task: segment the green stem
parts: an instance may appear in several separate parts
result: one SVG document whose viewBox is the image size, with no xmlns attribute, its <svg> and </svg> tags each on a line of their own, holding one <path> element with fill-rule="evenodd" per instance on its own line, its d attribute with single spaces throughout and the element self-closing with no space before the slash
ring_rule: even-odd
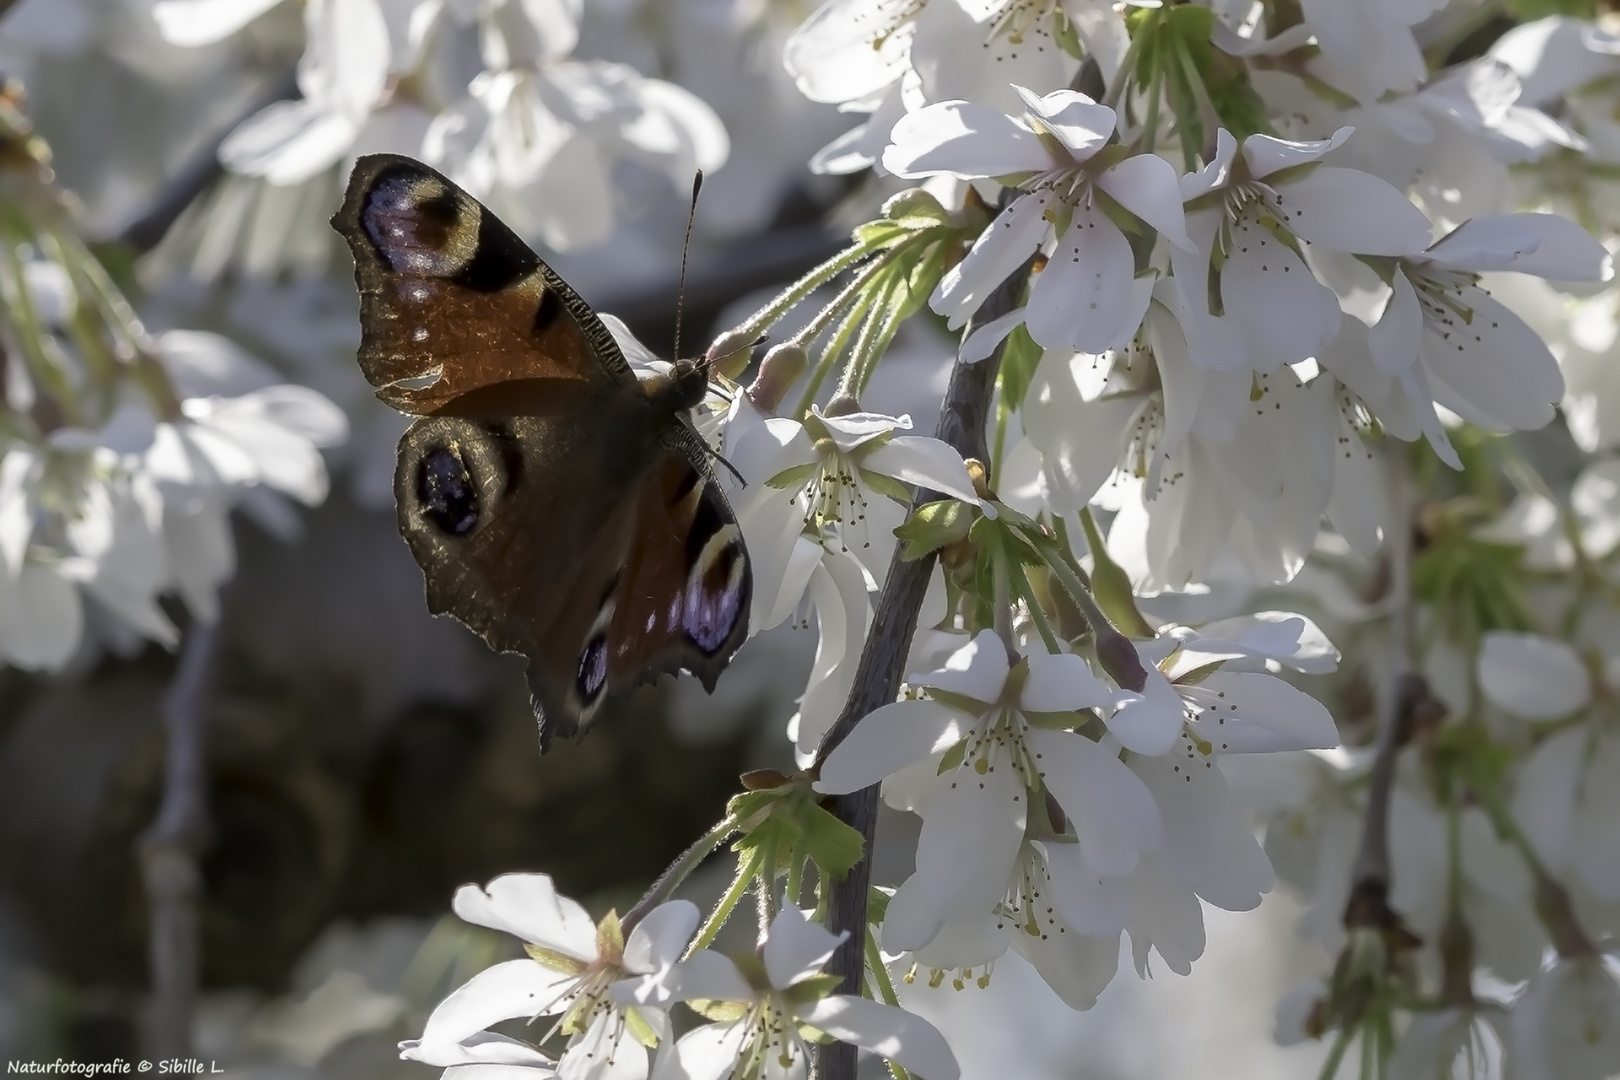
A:
<svg viewBox="0 0 1620 1080">
<path fill-rule="evenodd" d="M 80 420 L 78 395 L 62 369 L 50 359 L 42 345 L 47 333 L 39 316 L 28 288 L 24 268 L 18 252 L 20 241 L 16 233 L 7 230 L 7 235 L 0 236 L 0 299 L 16 313 L 17 339 L 32 378 L 51 396 L 69 424 L 75 424 Z M 9 216 L 8 226 L 23 226 L 23 235 L 27 235 L 26 222 L 19 221 L 14 213 Z"/>
<path fill-rule="evenodd" d="M 785 894 L 785 902 L 799 907 L 802 898 L 804 859 L 796 849 L 788 864 Z"/>
<path fill-rule="evenodd" d="M 722 896 L 685 953 L 688 958 L 709 945 L 713 940 L 749 887 L 760 868 L 761 856 L 756 848 L 741 861 L 737 875 L 727 892 Z"/>
<path fill-rule="evenodd" d="M 880 950 L 869 926 L 866 932 L 865 950 L 866 964 L 879 995 L 883 1002 L 892 1006 L 900 1007 L 899 999 L 883 963 Z M 886 1061 L 893 1080 L 910 1080 L 910 1074 L 903 1067 L 892 1061 Z"/>
<path fill-rule="evenodd" d="M 670 899 L 681 884 L 726 838 L 738 829 L 736 820 L 729 815 L 685 851 L 660 876 L 648 892 L 620 921 L 626 934 L 652 909 Z"/>
<path fill-rule="evenodd" d="M 1048 652 L 1056 654 L 1061 651 L 1057 637 L 1045 613 L 1038 602 L 1031 584 L 1022 564 L 1011 557 L 1005 545 L 1000 545 L 1000 556 L 1007 561 L 1009 579 L 1013 590 L 1024 602 Z"/>
<path fill-rule="evenodd" d="M 826 346 L 814 369 L 797 406 L 791 417 L 797 419 L 804 417 L 809 411 L 827 376 L 843 351 L 866 310 L 866 305 L 858 300 L 846 313 L 843 320 Z"/>
<path fill-rule="evenodd" d="M 812 292 L 873 252 L 874 246 L 864 243 L 856 243 L 815 267 L 781 292 L 763 307 L 747 318 L 735 331 L 740 336 L 756 335 L 777 321 L 788 310 L 799 303 Z"/>
<path fill-rule="evenodd" d="M 882 339 L 882 329 L 886 321 L 887 311 L 898 288 L 904 281 L 896 275 L 890 275 L 877 288 L 869 301 L 864 305 L 867 313 L 845 364 L 834 396 L 858 398 L 863 382 L 861 375 L 869 353 L 874 351 L 875 344 Z"/>
<path fill-rule="evenodd" d="M 1321 1068 L 1318 1074 L 1318 1080 L 1329 1080 L 1336 1075 L 1348 1048 L 1352 1032 L 1341 1030 Z"/>
</svg>

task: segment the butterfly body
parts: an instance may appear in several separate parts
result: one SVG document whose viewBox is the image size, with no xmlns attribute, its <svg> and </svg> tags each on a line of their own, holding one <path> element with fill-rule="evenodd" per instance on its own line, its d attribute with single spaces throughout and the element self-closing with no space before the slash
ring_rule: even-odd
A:
<svg viewBox="0 0 1620 1080">
<path fill-rule="evenodd" d="M 455 616 L 497 650 L 524 653 L 544 749 L 556 735 L 572 736 L 589 723 L 609 691 L 686 668 L 712 686 L 746 634 L 752 580 L 740 533 L 688 415 L 708 390 L 704 365 L 679 361 L 666 373 L 636 375 L 596 314 L 494 216 L 437 172 L 407 158 L 379 154 L 358 161 L 335 225 L 354 251 L 361 298 L 361 367 L 383 401 L 419 417 L 401 438 L 395 488 L 401 533 L 424 572 L 429 609 Z"/>
</svg>

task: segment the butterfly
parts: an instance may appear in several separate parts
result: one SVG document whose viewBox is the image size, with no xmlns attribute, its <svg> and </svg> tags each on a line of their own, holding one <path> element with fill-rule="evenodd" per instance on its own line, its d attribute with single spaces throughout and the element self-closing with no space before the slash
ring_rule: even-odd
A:
<svg viewBox="0 0 1620 1080">
<path fill-rule="evenodd" d="M 355 260 L 362 332 L 358 364 L 382 401 L 416 418 L 399 441 L 395 484 L 399 529 L 424 573 L 429 609 L 454 616 L 497 651 L 523 653 L 543 753 L 557 736 L 574 737 L 592 721 L 609 692 L 689 669 L 709 691 L 746 636 L 752 584 L 749 560 L 735 516 L 708 465 L 708 452 L 689 414 L 708 392 L 708 367 L 704 361 L 677 360 L 666 374 L 636 373 L 597 314 L 496 216 L 439 172 L 406 156 L 372 155 L 358 159 L 333 226 L 347 241 Z"/>
</svg>

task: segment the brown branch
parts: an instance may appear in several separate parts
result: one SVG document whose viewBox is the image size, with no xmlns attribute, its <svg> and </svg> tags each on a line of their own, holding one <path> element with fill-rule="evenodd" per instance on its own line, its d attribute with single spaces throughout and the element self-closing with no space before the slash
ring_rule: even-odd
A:
<svg viewBox="0 0 1620 1080">
<path fill-rule="evenodd" d="M 149 1020 L 147 1053 L 158 1060 L 188 1056 L 200 973 L 200 875 L 196 861 L 206 838 L 205 734 L 209 686 L 219 647 L 219 625 L 195 622 L 187 634 L 174 680 L 163 702 L 162 716 L 166 739 L 164 791 L 157 817 L 140 842 L 140 858 L 150 907 L 149 952 L 153 996 Z"/>
<path fill-rule="evenodd" d="M 865 715 L 896 698 L 920 607 L 935 564 L 934 553 L 912 561 L 903 560 L 900 546 L 896 548 L 846 706 L 817 749 L 817 768 Z M 875 834 L 878 788 L 874 786 L 830 799 L 830 809 L 842 821 L 859 831 L 865 843 L 863 857 L 844 878 L 831 881 L 828 888 L 828 930 L 849 933 L 825 969 L 841 977 L 840 993 L 859 993 L 863 967 L 872 844 Z M 990 359 L 977 363 L 956 363 L 935 434 L 967 458 L 987 459 L 986 432 L 991 398 L 1003 350 L 999 346 Z M 1013 310 L 1030 272 L 1032 260 L 1008 278 L 986 299 L 966 331 Z M 835 1041 L 816 1047 L 815 1074 L 820 1080 L 855 1080 L 856 1046 Z M 920 492 L 913 505 L 946 497 L 937 493 Z"/>
<path fill-rule="evenodd" d="M 1413 945 L 1417 941 L 1388 903 L 1391 876 L 1389 849 L 1389 811 L 1399 751 L 1410 742 L 1419 724 L 1435 721 L 1446 709 L 1433 695 L 1418 665 L 1414 630 L 1415 606 L 1411 581 L 1415 500 L 1404 445 L 1385 448 L 1385 471 L 1392 512 L 1385 541 L 1384 563 L 1388 569 L 1391 649 L 1395 678 L 1379 731 L 1376 755 L 1369 778 L 1367 804 L 1361 839 L 1352 872 L 1352 884 L 1343 919 L 1346 929 L 1376 928 Z"/>
</svg>

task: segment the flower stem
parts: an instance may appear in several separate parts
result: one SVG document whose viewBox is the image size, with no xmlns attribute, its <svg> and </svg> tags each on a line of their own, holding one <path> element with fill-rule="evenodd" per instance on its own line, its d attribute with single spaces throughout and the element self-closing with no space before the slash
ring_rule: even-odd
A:
<svg viewBox="0 0 1620 1080">
<path fill-rule="evenodd" d="M 799 303 L 812 292 L 870 254 L 874 249 L 866 243 L 856 243 L 821 263 L 794 282 L 733 330 L 740 337 L 754 336 L 775 323 L 786 312 Z"/>
<path fill-rule="evenodd" d="M 722 896 L 688 948 L 685 956 L 690 957 L 710 944 L 745 893 L 760 869 L 761 856 L 756 848 L 741 861 L 736 877 L 727 892 Z"/>
<path fill-rule="evenodd" d="M 621 918 L 621 926 L 626 935 L 653 908 L 669 900 L 684 881 L 727 837 L 737 830 L 737 822 L 729 815 L 683 852 L 660 876 L 642 899 Z"/>
<path fill-rule="evenodd" d="M 900 1007 L 900 1003 L 892 982 L 885 967 L 874 935 L 869 926 L 865 936 L 865 962 L 879 996 L 883 1002 L 896 1007 Z M 890 1059 L 887 1063 L 892 1080 L 910 1080 L 909 1072 Z"/>
</svg>

